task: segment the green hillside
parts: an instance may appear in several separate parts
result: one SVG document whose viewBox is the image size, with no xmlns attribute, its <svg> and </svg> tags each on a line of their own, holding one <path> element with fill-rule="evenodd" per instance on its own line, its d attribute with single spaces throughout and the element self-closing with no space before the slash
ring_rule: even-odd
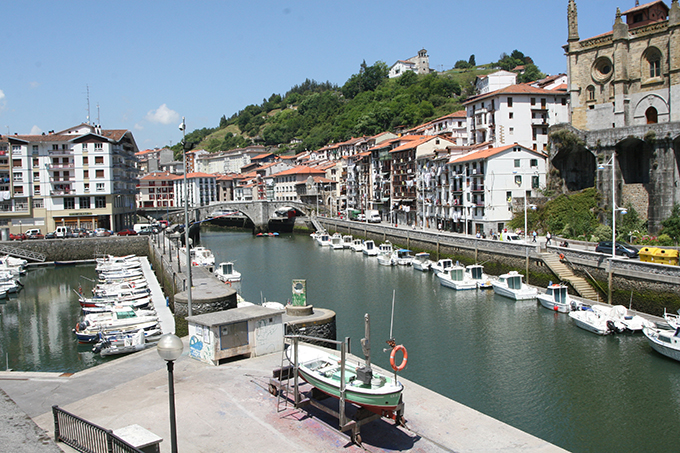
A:
<svg viewBox="0 0 680 453">
<path fill-rule="evenodd" d="M 211 152 L 224 151 L 253 143 L 279 147 L 279 152 L 311 150 L 359 136 L 373 135 L 400 127 L 412 127 L 462 109 L 462 102 L 474 93 L 474 82 L 477 76 L 488 74 L 500 68 L 513 68 L 519 64 L 525 64 L 531 76 L 543 76 L 529 59 L 517 50 L 510 56 L 503 54 L 498 62 L 478 67 L 464 61 L 456 62 L 456 68 L 445 72 L 423 75 L 407 72 L 398 78 L 388 79 L 388 66 L 382 61 L 369 66 L 362 62 L 359 72 L 353 75 L 340 87 L 329 82 L 322 83 L 307 79 L 302 84 L 292 87 L 284 96 L 273 94 L 259 105 L 249 105 L 228 119 L 223 116 L 218 127 L 192 131 L 185 136 L 192 148 L 205 149 Z M 173 147 L 177 155 L 181 151 L 181 143 Z M 299 143 L 290 145 L 295 138 Z"/>
</svg>

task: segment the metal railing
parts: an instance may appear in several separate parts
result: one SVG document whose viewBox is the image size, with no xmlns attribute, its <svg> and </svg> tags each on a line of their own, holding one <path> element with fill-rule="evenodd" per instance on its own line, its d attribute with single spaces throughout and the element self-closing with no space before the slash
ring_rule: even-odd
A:
<svg viewBox="0 0 680 453">
<path fill-rule="evenodd" d="M 74 415 L 54 405 L 52 406 L 55 429 L 55 441 L 62 442 L 81 452 L 92 453 L 143 453 L 142 451 L 133 446 L 114 434 L 111 430 L 107 430 Z"/>
</svg>

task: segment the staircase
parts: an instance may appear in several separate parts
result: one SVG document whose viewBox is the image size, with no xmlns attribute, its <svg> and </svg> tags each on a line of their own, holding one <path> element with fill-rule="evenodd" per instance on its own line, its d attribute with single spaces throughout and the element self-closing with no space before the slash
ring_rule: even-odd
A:
<svg viewBox="0 0 680 453">
<path fill-rule="evenodd" d="M 45 262 L 45 255 L 40 253 L 27 250 L 16 247 L 3 244 L 0 244 L 0 255 L 8 255 L 34 261 Z"/>
<path fill-rule="evenodd" d="M 575 289 L 579 296 L 596 302 L 599 299 L 598 294 L 586 280 L 575 275 L 570 268 L 561 261 L 558 254 L 554 253 L 541 253 L 540 255 L 545 264 L 549 267 L 552 272 L 558 277 L 560 281 L 568 282 Z"/>
<path fill-rule="evenodd" d="M 325 229 L 323 227 L 316 218 L 314 215 L 312 218 L 311 216 L 311 221 L 316 231 L 324 231 Z"/>
</svg>

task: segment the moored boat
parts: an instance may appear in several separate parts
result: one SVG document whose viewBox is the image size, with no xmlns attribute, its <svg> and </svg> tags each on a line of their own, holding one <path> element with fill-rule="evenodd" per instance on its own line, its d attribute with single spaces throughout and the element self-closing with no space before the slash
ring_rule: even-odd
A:
<svg viewBox="0 0 680 453">
<path fill-rule="evenodd" d="M 536 296 L 542 306 L 548 309 L 562 313 L 567 313 L 576 308 L 576 302 L 572 299 L 568 293 L 568 289 L 566 285 L 560 283 L 554 284 L 550 282 L 546 289 L 545 293 Z"/>
<path fill-rule="evenodd" d="M 495 293 L 515 300 L 527 300 L 536 298 L 538 293 L 536 288 L 526 285 L 522 280 L 522 275 L 515 271 L 511 271 L 498 277 L 498 279 L 492 281 L 492 285 Z"/>
<path fill-rule="evenodd" d="M 214 271 L 214 275 L 221 281 L 227 283 L 241 282 L 241 273 L 235 270 L 233 262 L 221 262 Z"/>
<path fill-rule="evenodd" d="M 353 242 L 353 237 L 350 235 L 343 235 L 342 238 L 343 247 L 346 248 L 350 248 Z"/>
<path fill-rule="evenodd" d="M 453 262 L 451 259 L 445 258 L 446 259 L 441 259 L 431 265 L 430 268 L 435 274 L 435 275 L 440 272 L 442 272 L 453 267 Z"/>
<path fill-rule="evenodd" d="M 364 243 L 361 239 L 355 238 L 352 242 L 350 249 L 355 252 L 362 252 L 364 247 Z"/>
<path fill-rule="evenodd" d="M 402 265 L 409 266 L 413 264 L 415 257 L 411 255 L 410 250 L 406 249 L 398 249 L 396 252 L 396 265 Z"/>
<path fill-rule="evenodd" d="M 466 266 L 466 271 L 471 279 L 475 281 L 479 289 L 490 289 L 493 287 L 492 282 L 493 279 L 491 277 L 484 273 L 483 265 L 479 264 L 474 264 Z"/>
<path fill-rule="evenodd" d="M 457 290 L 466 290 L 477 289 L 477 281 L 473 280 L 466 272 L 465 267 L 457 263 L 454 266 L 436 274 L 436 276 L 439 280 L 441 285 L 447 287 Z"/>
<path fill-rule="evenodd" d="M 576 326 L 593 333 L 600 335 L 607 335 L 611 333 L 620 333 L 625 330 L 625 326 L 622 324 L 610 319 L 601 311 L 593 310 L 592 307 L 586 307 L 584 306 L 579 309 L 569 312 L 569 316 L 574 322 Z"/>
<path fill-rule="evenodd" d="M 365 240 L 364 242 L 364 246 L 362 251 L 364 255 L 369 256 L 377 256 L 379 252 L 378 248 L 375 245 L 375 244 L 373 240 Z"/>
<path fill-rule="evenodd" d="M 145 349 L 146 345 L 146 340 L 144 331 L 140 329 L 136 331 L 128 333 L 119 333 L 106 337 L 101 337 L 100 341 L 93 347 L 93 352 L 98 353 L 103 357 L 113 355 L 127 354 Z"/>
<path fill-rule="evenodd" d="M 412 264 L 413 268 L 416 270 L 425 272 L 429 271 L 433 261 L 430 260 L 430 254 L 426 252 L 419 252 L 414 256 L 414 260 Z"/>
<path fill-rule="evenodd" d="M 670 330 L 648 327 L 646 327 L 642 330 L 650 345 L 654 350 L 667 357 L 668 357 L 680 362 L 680 328 Z"/>
<path fill-rule="evenodd" d="M 344 245 L 342 240 L 342 236 L 338 233 L 336 233 L 331 236 L 330 240 L 331 244 L 330 244 L 332 249 L 335 250 L 342 250 L 344 249 Z"/>
</svg>

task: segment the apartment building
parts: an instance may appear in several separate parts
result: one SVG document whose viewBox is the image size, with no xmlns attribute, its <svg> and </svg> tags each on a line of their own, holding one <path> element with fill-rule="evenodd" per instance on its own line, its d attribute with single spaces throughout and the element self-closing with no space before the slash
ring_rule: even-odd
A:
<svg viewBox="0 0 680 453">
<path fill-rule="evenodd" d="M 9 227 L 11 233 L 20 233 L 30 228 L 40 228 L 43 232 L 54 231 L 57 226 L 88 228 L 101 227 L 116 230 L 131 227 L 134 223 L 138 174 L 136 154 L 138 150 L 132 132 L 125 130 L 105 130 L 98 126 L 84 123 L 58 132 L 51 131 L 40 135 L 20 135 L 0 136 L 0 226 Z"/>
</svg>

